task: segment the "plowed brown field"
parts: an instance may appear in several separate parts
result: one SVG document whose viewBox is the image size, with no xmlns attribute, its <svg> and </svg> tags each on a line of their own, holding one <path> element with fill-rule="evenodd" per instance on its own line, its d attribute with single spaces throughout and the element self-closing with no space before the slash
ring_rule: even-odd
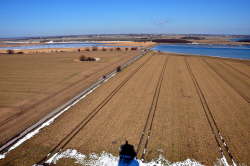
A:
<svg viewBox="0 0 250 166">
<path fill-rule="evenodd" d="M 154 55 L 147 55 L 142 58 L 118 74 L 59 117 L 56 121 L 19 147 L 9 153 L 5 159 L 0 160 L 0 165 L 10 165 L 27 166 L 38 162 L 51 156 L 59 150 L 74 149 L 84 154 L 108 152 L 118 156 L 118 148 L 126 140 L 135 145 L 138 152 L 138 157 L 150 160 L 162 155 L 170 161 L 181 161 L 188 158 L 196 160 L 205 165 L 214 165 L 216 160 L 225 156 L 229 163 L 234 163 L 250 165 L 250 119 L 250 107 L 249 103 L 250 91 L 250 80 L 249 75 L 250 67 L 244 62 L 234 60 L 193 56 L 179 56 L 172 54 L 155 53 Z M 65 159 L 58 161 L 57 166 L 74 165 L 72 160 Z"/>
<path fill-rule="evenodd" d="M 4 55 L 0 57 L 0 137 L 0 145 L 4 142 L 40 119 L 58 106 L 64 103 L 71 98 L 94 82 L 103 75 L 114 70 L 118 66 L 124 63 L 134 56 L 139 55 L 139 52 L 135 51 L 109 51 L 105 52 L 99 51 L 93 52 L 72 52 L 31 54 L 17 55 Z M 92 57 L 100 58 L 100 61 L 92 62 L 81 62 L 78 60 L 80 55 L 84 55 Z"/>
</svg>

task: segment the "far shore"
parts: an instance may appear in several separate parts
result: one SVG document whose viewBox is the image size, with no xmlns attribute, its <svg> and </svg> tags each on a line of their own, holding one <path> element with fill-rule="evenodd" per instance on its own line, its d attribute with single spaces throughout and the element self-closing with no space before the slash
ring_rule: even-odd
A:
<svg viewBox="0 0 250 166">
<path fill-rule="evenodd" d="M 194 54 L 178 53 L 169 52 L 165 52 L 159 51 L 161 52 L 156 51 L 152 51 L 158 54 L 165 55 L 166 55 L 183 56 L 181 57 L 185 56 L 198 57 L 204 58 L 205 56 L 205 58 L 220 59 L 228 60 L 238 62 L 242 62 L 250 66 L 250 60 L 246 59 L 234 58 L 225 57 L 215 56 L 202 55 Z"/>
<path fill-rule="evenodd" d="M 73 48 L 50 48 L 32 49 L 28 49 L 12 50 L 15 51 L 11 54 L 32 54 L 43 53 L 64 52 L 83 52 L 104 51 L 127 51 L 133 49 L 131 48 L 136 48 L 136 50 L 138 50 L 144 48 L 150 48 L 160 44 L 174 44 L 172 43 L 163 43 L 147 42 L 143 42 L 123 41 L 97 41 L 100 43 L 110 43 L 108 44 L 104 44 L 104 46 L 93 47 L 91 46 L 87 47 Z M 180 53 L 175 53 L 171 52 L 161 51 L 162 54 L 172 54 L 176 55 L 185 56 L 189 55 L 190 56 L 196 56 L 214 58 L 220 58 L 247 62 L 250 66 L 250 60 L 237 58 L 232 58 L 222 57 L 218 56 L 218 57 L 213 56 L 201 55 L 192 54 Z M 222 39 L 216 38 L 210 38 L 212 39 L 201 40 L 200 39 L 198 44 L 220 44 L 231 45 L 234 43 L 233 45 L 238 44 L 240 42 L 236 42 L 226 41 Z M 27 43 L 18 43 L 18 44 L 14 46 L 28 46 L 29 44 Z M 8 50 L 1 50 L 0 48 L 0 55 L 3 54 L 8 54 Z M 0 43 L 0 47 L 5 46 Z M 196 43 L 196 40 L 194 40 L 193 43 Z M 34 45 L 34 43 L 30 44 Z M 95 50 L 92 49 L 95 48 Z"/>
<path fill-rule="evenodd" d="M 98 45 L 97 50 L 102 50 L 108 51 L 117 49 L 117 47 L 121 46 L 120 49 L 120 50 L 124 50 L 128 49 L 129 50 L 133 47 L 138 48 L 136 49 L 143 48 L 148 48 L 156 45 L 156 43 L 150 42 L 138 42 L 120 41 L 115 41 L 111 42 L 108 42 L 113 44 L 104 44 L 104 46 L 99 46 Z M 38 53 L 42 53 L 59 52 L 63 52 L 88 51 L 92 51 L 93 47 L 89 46 L 91 47 L 70 48 L 51 48 L 33 49 L 24 49 L 12 50 L 16 53 L 29 53 L 27 54 L 33 53 L 31 54 Z M 1 50 L 0 48 L 0 53 L 7 53 L 8 50 Z M 113 46 L 115 47 L 112 47 Z"/>
</svg>

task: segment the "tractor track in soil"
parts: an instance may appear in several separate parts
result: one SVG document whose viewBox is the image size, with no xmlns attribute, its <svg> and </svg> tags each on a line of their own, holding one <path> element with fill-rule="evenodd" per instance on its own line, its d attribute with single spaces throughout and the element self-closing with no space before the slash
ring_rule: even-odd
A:
<svg viewBox="0 0 250 166">
<path fill-rule="evenodd" d="M 61 140 L 58 144 L 54 146 L 52 150 L 47 154 L 49 155 L 43 156 L 45 157 L 36 164 L 39 165 L 46 165 L 46 161 L 58 153 L 60 153 L 63 149 L 79 132 L 96 116 L 102 109 L 115 95 L 139 70 L 152 58 L 150 56 L 146 61 L 137 68 L 127 77 L 108 95 L 105 99 L 86 116 L 75 128 L 62 139 Z"/>
<path fill-rule="evenodd" d="M 234 70 L 245 76 L 249 79 L 250 79 L 250 76 L 245 73 L 234 67 L 230 64 L 226 63 L 222 61 L 222 63 L 228 66 Z"/>
<path fill-rule="evenodd" d="M 161 89 L 162 82 L 164 78 L 164 75 L 166 68 L 168 60 L 168 57 L 166 57 L 165 60 L 164 65 L 163 65 L 161 73 L 158 80 L 156 88 L 154 94 L 152 102 L 149 110 L 145 125 L 140 138 L 137 149 L 137 154 L 138 158 L 140 158 L 144 159 L 147 152 L 147 149 L 149 140 L 151 133 L 152 128 L 155 115 L 157 106 L 160 93 Z"/>
<path fill-rule="evenodd" d="M 185 60 L 186 66 L 192 80 L 196 90 L 198 96 L 202 106 L 204 112 L 209 125 L 211 130 L 213 134 L 218 147 L 222 157 L 224 156 L 228 159 L 230 159 L 232 163 L 239 163 L 235 156 L 233 155 L 229 149 L 228 143 L 227 145 L 224 138 L 223 138 L 221 130 L 219 128 L 206 100 L 205 96 L 201 89 L 199 84 L 186 58 L 183 60 Z"/>
<path fill-rule="evenodd" d="M 238 93 L 238 95 L 242 97 L 247 103 L 250 103 L 250 101 L 248 97 L 244 94 L 241 92 L 236 88 L 231 84 L 233 83 L 231 83 L 226 79 L 225 78 L 222 74 L 215 69 L 209 62 L 206 61 L 208 60 L 202 59 L 205 63 L 205 65 L 206 63 L 208 67 L 209 66 L 219 77 L 220 75 L 220 78 L 228 84 L 234 91 Z"/>
<path fill-rule="evenodd" d="M 35 103 L 26 107 L 21 108 L 21 110 L 27 109 L 27 111 L 25 112 L 22 111 L 15 114 L 0 122 L 0 126 L 3 126 L 8 124 L 8 122 L 15 120 L 15 119 L 23 114 L 28 112 L 32 110 L 32 108 L 34 108 L 39 105 L 47 101 L 48 101 L 54 97 L 62 93 L 76 85 L 86 80 L 92 76 L 99 74 L 100 72 L 109 67 L 112 65 L 116 64 L 120 61 L 125 59 L 127 57 L 123 57 L 125 58 L 119 59 L 111 64 L 109 64 L 101 68 L 94 71 L 87 76 L 81 79 L 76 81 L 54 93 Z M 107 75 L 111 72 L 109 72 L 104 75 Z M 20 107 L 22 107 L 21 105 Z"/>
</svg>

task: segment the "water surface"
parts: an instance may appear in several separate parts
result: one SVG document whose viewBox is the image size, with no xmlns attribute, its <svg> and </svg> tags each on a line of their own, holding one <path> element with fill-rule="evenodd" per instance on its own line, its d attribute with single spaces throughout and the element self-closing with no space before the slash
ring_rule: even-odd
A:
<svg viewBox="0 0 250 166">
<path fill-rule="evenodd" d="M 9 49 L 13 50 L 17 50 L 34 49 L 38 49 L 55 48 L 76 48 L 87 47 L 100 46 L 104 46 L 104 44 L 111 44 L 109 43 L 100 43 L 84 42 L 69 42 L 67 43 L 50 43 L 34 45 L 25 46 L 21 46 L 5 47 L 0 47 L 0 49 L 5 50 L 9 50 Z"/>
<path fill-rule="evenodd" d="M 242 40 L 250 40 L 250 38 L 233 38 L 229 40 L 231 41 L 238 42 Z"/>
<path fill-rule="evenodd" d="M 192 44 L 161 44 L 156 46 L 152 49 L 155 50 L 165 52 L 181 53 L 186 54 L 202 55 L 206 56 L 221 57 L 229 58 L 246 59 L 250 59 L 250 46 L 241 46 L 221 45 L 210 45 Z"/>
</svg>

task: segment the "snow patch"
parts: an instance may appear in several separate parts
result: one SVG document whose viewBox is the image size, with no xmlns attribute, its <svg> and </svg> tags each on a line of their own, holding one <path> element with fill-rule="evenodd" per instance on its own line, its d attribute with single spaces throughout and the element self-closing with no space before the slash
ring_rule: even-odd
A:
<svg viewBox="0 0 250 166">
<path fill-rule="evenodd" d="M 12 150 L 19 146 L 27 140 L 31 138 L 35 135 L 38 134 L 41 129 L 45 127 L 50 125 L 57 117 L 61 115 L 64 111 L 58 114 L 57 115 L 46 122 L 44 123 L 39 127 L 35 130 L 29 133 L 24 137 L 17 142 L 10 148 L 9 147 L 8 151 L 3 154 L 0 154 L 0 159 L 1 159 L 5 158 L 6 154 L 10 152 Z M 68 109 L 68 108 L 69 107 L 65 108 Z"/>
<path fill-rule="evenodd" d="M 53 44 L 55 42 L 53 41 L 50 41 L 45 43 L 49 44 Z"/>
<path fill-rule="evenodd" d="M 230 166 L 227 161 L 224 155 L 223 156 L 220 160 L 219 158 L 219 161 L 220 165 L 226 166 Z"/>
<path fill-rule="evenodd" d="M 116 166 L 118 165 L 119 157 L 118 157 L 106 152 L 102 152 L 101 154 L 97 154 L 93 153 L 89 155 L 85 155 L 81 153 L 74 149 L 68 149 L 60 153 L 57 153 L 54 155 L 48 160 L 44 163 L 51 164 L 56 164 L 59 160 L 64 158 L 67 159 L 74 159 L 77 164 L 85 166 Z M 149 162 L 145 162 L 142 160 L 138 160 L 140 166 L 204 166 L 200 163 L 192 159 L 187 159 L 183 161 L 175 162 L 171 162 L 166 159 L 161 155 L 156 159 Z M 214 162 L 214 166 L 231 166 L 227 161 L 224 155 L 220 160 L 219 158 L 215 164 Z M 232 166 L 236 166 L 237 165 L 233 162 Z M 32 165 L 35 166 L 39 166 L 37 165 Z"/>
<path fill-rule="evenodd" d="M 99 61 L 101 59 L 99 58 L 95 58 L 95 61 Z"/>
<path fill-rule="evenodd" d="M 97 154 L 93 153 L 89 155 L 85 155 L 81 153 L 74 149 L 67 149 L 67 150 L 58 154 L 53 155 L 50 159 L 45 162 L 48 164 L 55 164 L 61 159 L 66 158 L 70 159 L 74 159 L 76 164 L 87 166 L 116 166 L 118 165 L 119 157 L 118 157 L 106 152 L 102 152 L 101 154 Z M 187 159 L 183 161 L 175 162 L 171 162 L 166 159 L 162 156 L 159 156 L 159 158 L 151 161 L 149 162 L 145 162 L 141 160 L 138 160 L 140 166 L 203 166 L 202 164 L 196 161 L 191 159 Z M 221 159 L 218 159 L 218 162 L 214 164 L 216 165 L 214 166 L 230 166 L 226 161 L 226 159 L 224 155 Z M 35 166 L 39 166 L 37 165 L 32 165 Z"/>
<path fill-rule="evenodd" d="M 234 161 L 233 159 L 232 161 L 232 165 L 230 165 L 227 161 L 226 157 L 223 155 L 222 158 L 216 160 L 218 161 L 213 165 L 218 166 L 237 166 L 237 165 Z M 239 164 L 242 166 L 245 164 Z"/>
<path fill-rule="evenodd" d="M 0 154 L 0 160 L 5 158 L 5 154 Z"/>
</svg>

